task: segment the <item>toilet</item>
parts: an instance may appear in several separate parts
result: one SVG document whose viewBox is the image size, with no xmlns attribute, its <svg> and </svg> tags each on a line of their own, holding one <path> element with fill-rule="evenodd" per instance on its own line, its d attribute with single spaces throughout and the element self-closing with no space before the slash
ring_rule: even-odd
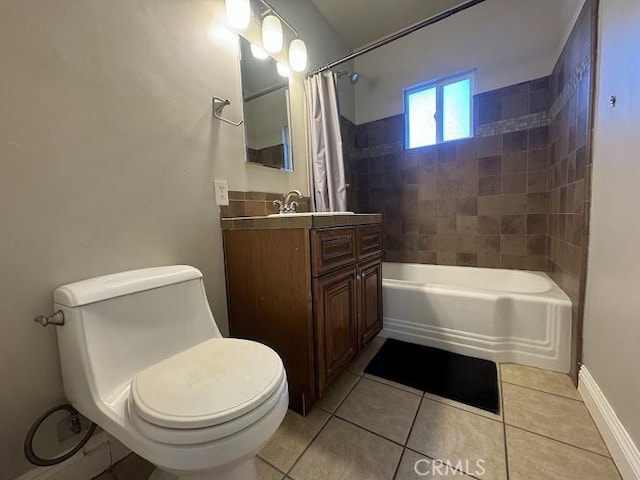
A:
<svg viewBox="0 0 640 480">
<path fill-rule="evenodd" d="M 276 431 L 287 411 L 288 393 L 286 374 L 280 357 L 270 348 L 257 342 L 223 338 L 214 320 L 207 301 L 201 272 L 191 266 L 167 266 L 113 274 L 62 286 L 54 291 L 55 309 L 64 312 L 65 324 L 56 328 L 66 397 L 76 409 L 116 438 L 130 449 L 156 466 L 152 479 L 209 480 L 249 480 L 257 478 L 253 458 Z"/>
</svg>

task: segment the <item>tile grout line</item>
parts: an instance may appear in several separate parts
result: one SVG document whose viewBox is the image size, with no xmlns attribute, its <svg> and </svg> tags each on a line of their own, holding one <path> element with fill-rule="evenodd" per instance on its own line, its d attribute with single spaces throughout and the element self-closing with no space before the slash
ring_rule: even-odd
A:
<svg viewBox="0 0 640 480">
<path fill-rule="evenodd" d="M 398 472 L 406 451 L 408 450 L 406 446 L 409 441 L 412 432 L 418 415 L 424 399 L 424 392 L 422 392 L 418 406 L 414 415 L 414 417 L 407 434 L 403 447 L 403 451 L 395 471 L 392 478 L 395 480 L 397 476 Z"/>
<path fill-rule="evenodd" d="M 560 440 L 532 431 L 526 429 L 515 425 L 505 423 L 505 425 L 518 430 L 529 433 L 548 440 L 554 441 L 558 443 L 578 449 L 582 451 L 603 457 L 603 458 L 612 459 L 612 457 L 608 455 L 600 453 L 575 445 L 569 443 L 565 441 Z"/>
<path fill-rule="evenodd" d="M 462 470 L 451 464 L 448 460 L 444 460 L 436 458 L 418 451 L 410 447 L 406 446 L 404 449 L 414 453 L 423 457 L 431 461 L 443 462 L 447 464 L 450 468 L 459 473 L 470 478 L 478 480 L 482 480 Z"/>
<path fill-rule="evenodd" d="M 334 410 L 333 412 L 330 412 L 333 417 L 336 413 L 356 387 L 357 387 L 364 377 L 364 375 L 360 375 L 358 379 L 354 384 L 348 391 L 344 397 L 338 404 Z"/>
<path fill-rule="evenodd" d="M 452 405 L 441 400 L 428 397 L 426 395 L 422 395 L 424 399 L 432 401 L 464 412 L 478 416 L 485 419 L 495 421 L 493 422 L 503 423 L 503 418 L 492 418 L 473 411 L 468 410 L 458 406 Z M 452 401 L 456 402 L 455 400 L 445 399 Z M 473 408 L 479 408 L 475 407 L 468 405 Z M 461 401 L 456 403 L 462 403 Z M 430 393 L 429 393 L 431 395 L 435 395 Z M 439 397 L 442 398 L 444 397 Z M 468 404 L 463 404 L 466 405 Z M 492 412 L 487 412 L 490 413 Z"/>
<path fill-rule="evenodd" d="M 394 440 L 388 438 L 382 435 L 367 428 L 357 424 L 349 420 L 336 415 L 331 416 L 341 421 L 342 421 L 367 432 L 402 448 L 404 448 L 404 445 Z"/>
<path fill-rule="evenodd" d="M 403 447 L 403 449 L 400 457 L 393 474 L 391 478 L 392 480 L 396 480 L 400 467 L 405 456 L 407 449 Z"/>
<path fill-rule="evenodd" d="M 258 454 L 257 453 L 256 457 L 268 465 L 273 468 L 279 473 L 285 476 L 285 478 L 287 474 L 284 472 L 283 472 L 277 467 L 265 459 L 263 458 Z"/>
<path fill-rule="evenodd" d="M 319 409 L 330 415 L 327 420 L 313 437 L 308 444 L 296 459 L 292 465 L 289 469 L 285 474 L 286 477 L 289 477 L 292 471 L 320 434 L 324 430 L 331 420 L 331 419 L 335 417 L 334 413 L 325 411 L 327 410 Z M 335 410 L 336 412 L 342 404 L 353 390 L 360 382 L 364 376 L 360 376 L 358 380 L 349 391 L 342 401 L 338 405 Z"/>
<path fill-rule="evenodd" d="M 367 377 L 363 375 L 363 379 L 364 378 L 373 382 L 393 388 L 397 390 L 417 396 L 421 398 L 424 397 L 424 390 L 419 394 L 414 391 L 411 391 L 398 387 L 399 386 L 388 384 L 377 379 L 383 377 Z M 406 386 L 409 388 L 413 388 L 414 387 Z M 391 382 L 391 380 L 387 380 Z M 372 374 L 367 374 L 370 375 Z M 403 384 L 398 384 L 401 385 Z M 416 390 L 420 391 L 417 389 Z"/>
<path fill-rule="evenodd" d="M 504 395 L 503 384 L 501 374 L 500 376 L 500 399 L 502 414 L 503 438 L 504 450 L 505 464 L 506 476 L 506 480 L 510 480 L 509 459 L 508 454 L 508 450 L 506 425 L 506 416 L 504 406 Z"/>
<path fill-rule="evenodd" d="M 584 404 L 584 401 L 582 399 L 578 399 L 559 394 L 542 390 L 535 388 L 527 386 L 506 381 L 502 381 L 502 383 L 506 383 L 506 384 L 538 392 L 543 393 L 557 397 L 570 400 Z"/>
<path fill-rule="evenodd" d="M 424 400 L 430 400 L 429 398 L 425 397 L 424 392 L 422 397 L 410 428 L 405 443 L 403 447 L 403 454 L 401 457 L 401 461 L 404 456 L 404 451 L 408 450 L 422 456 L 430 459 L 434 461 L 443 461 L 438 459 L 437 459 L 418 451 L 413 449 L 407 445 L 412 432 L 419 413 L 420 409 Z M 471 478 L 477 478 L 473 476 L 451 465 L 454 470 L 459 472 Z M 399 469 L 400 464 L 399 462 L 394 479 Z M 447 461 L 447 465 L 451 463 Z"/>
<path fill-rule="evenodd" d="M 292 471 L 300 460 L 316 439 L 324 429 L 331 419 L 333 415 L 329 415 L 329 417 L 319 429 L 316 433 L 312 438 L 308 444 L 298 456 L 295 460 L 292 465 L 284 475 L 289 478 Z"/>
</svg>

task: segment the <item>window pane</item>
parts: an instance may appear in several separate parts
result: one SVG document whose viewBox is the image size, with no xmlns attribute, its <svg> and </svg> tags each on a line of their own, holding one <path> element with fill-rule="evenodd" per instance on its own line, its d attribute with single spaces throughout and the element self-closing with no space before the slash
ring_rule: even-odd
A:
<svg viewBox="0 0 640 480">
<path fill-rule="evenodd" d="M 446 141 L 464 138 L 471 136 L 470 128 L 471 100 L 471 79 L 466 79 L 461 81 L 445 85 L 443 89 L 443 140 Z"/>
<path fill-rule="evenodd" d="M 407 94 L 408 126 L 408 148 L 415 148 L 428 145 L 432 145 L 436 143 L 436 122 L 435 118 L 436 110 L 436 87 Z"/>
</svg>

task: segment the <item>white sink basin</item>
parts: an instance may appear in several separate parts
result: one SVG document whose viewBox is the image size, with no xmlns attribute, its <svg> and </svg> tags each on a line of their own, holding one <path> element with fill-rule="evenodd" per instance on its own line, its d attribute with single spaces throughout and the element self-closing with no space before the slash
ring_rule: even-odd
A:
<svg viewBox="0 0 640 480">
<path fill-rule="evenodd" d="M 267 217 L 301 217 L 324 216 L 348 215 L 354 215 L 354 212 L 303 212 L 299 213 L 285 213 L 271 214 Z"/>
</svg>

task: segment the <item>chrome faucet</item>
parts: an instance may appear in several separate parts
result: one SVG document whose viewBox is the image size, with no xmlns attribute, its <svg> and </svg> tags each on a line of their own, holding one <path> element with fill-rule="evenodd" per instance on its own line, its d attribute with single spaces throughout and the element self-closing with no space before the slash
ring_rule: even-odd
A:
<svg viewBox="0 0 640 480">
<path fill-rule="evenodd" d="M 301 192 L 297 190 L 292 190 L 283 195 L 284 201 L 278 200 L 274 200 L 273 204 L 278 206 L 279 212 L 280 214 L 295 213 L 296 209 L 299 205 L 298 201 L 292 201 L 291 197 L 295 195 L 297 198 L 299 200 L 303 198 L 303 196 Z"/>
</svg>

